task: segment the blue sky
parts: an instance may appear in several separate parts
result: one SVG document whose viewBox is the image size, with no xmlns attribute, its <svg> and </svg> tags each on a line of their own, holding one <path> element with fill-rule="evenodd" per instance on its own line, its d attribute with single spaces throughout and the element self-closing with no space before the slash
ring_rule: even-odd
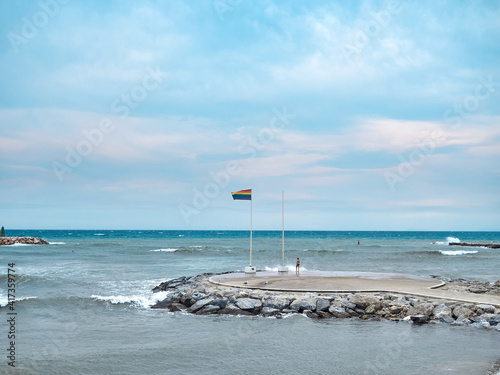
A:
<svg viewBox="0 0 500 375">
<path fill-rule="evenodd" d="M 318 230 L 500 230 L 500 1 L 283 1 L 261 0 L 165 1 L 71 1 L 67 0 L 7 1 L 0 2 L 0 206 L 0 224 L 7 228 L 130 229 L 249 229 L 249 202 L 231 200 L 231 191 L 253 188 L 253 223 L 255 229 L 281 229 L 281 191 L 286 191 L 286 228 Z"/>
</svg>

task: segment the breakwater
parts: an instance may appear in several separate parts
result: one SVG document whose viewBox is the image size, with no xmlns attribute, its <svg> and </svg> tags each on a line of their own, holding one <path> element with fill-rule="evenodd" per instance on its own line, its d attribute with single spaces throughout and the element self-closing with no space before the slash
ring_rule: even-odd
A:
<svg viewBox="0 0 500 375">
<path fill-rule="evenodd" d="M 281 318 L 284 314 L 297 313 L 316 319 L 340 318 L 383 319 L 395 321 L 410 321 L 416 324 L 440 322 L 456 325 L 470 325 L 500 330 L 500 305 L 464 303 L 447 299 L 426 298 L 389 292 L 369 293 L 324 293 L 267 291 L 258 289 L 235 288 L 211 283 L 208 278 L 213 274 L 203 274 L 197 276 L 176 278 L 165 282 L 154 288 L 153 292 L 168 292 L 167 297 L 152 307 L 156 309 L 167 309 L 173 312 L 181 311 L 198 315 L 222 314 L 231 315 L 251 315 Z M 472 283 L 477 288 L 494 295 L 500 295 L 500 280 L 495 283 L 471 282 L 453 280 L 451 284 L 458 290 L 470 288 Z"/>
<path fill-rule="evenodd" d="M 5 245 L 23 244 L 34 245 L 44 245 L 49 244 L 48 242 L 40 238 L 34 237 L 0 237 L 0 246 Z"/>
<path fill-rule="evenodd" d="M 450 242 L 449 245 L 452 246 L 457 246 L 476 247 L 481 247 L 495 249 L 500 249 L 500 244 L 482 244 L 472 243 L 468 243 L 454 242 L 456 243 Z"/>
</svg>

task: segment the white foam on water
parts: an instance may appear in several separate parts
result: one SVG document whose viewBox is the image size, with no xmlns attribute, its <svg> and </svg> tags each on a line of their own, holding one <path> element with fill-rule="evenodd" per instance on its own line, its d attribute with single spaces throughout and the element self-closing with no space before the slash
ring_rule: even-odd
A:
<svg viewBox="0 0 500 375">
<path fill-rule="evenodd" d="M 451 256 L 461 255 L 474 254 L 479 252 L 476 250 L 456 250 L 454 251 L 440 251 L 441 254 L 446 255 L 453 255 Z"/>
<path fill-rule="evenodd" d="M 160 249 L 150 250 L 150 252 L 175 252 L 179 250 L 180 249 L 174 248 L 168 248 L 164 249 Z"/>
<path fill-rule="evenodd" d="M 93 235 L 97 236 L 103 236 L 106 234 L 100 233 L 97 233 Z"/>
<path fill-rule="evenodd" d="M 461 242 L 459 238 L 452 237 L 448 237 L 447 236 L 446 241 L 437 241 L 433 242 L 433 244 L 444 245 L 449 245 L 449 243 L 459 243 Z"/>
<path fill-rule="evenodd" d="M 90 297 L 96 300 L 108 302 L 112 304 L 132 304 L 138 307 L 143 308 L 149 308 L 158 302 L 166 298 L 168 292 L 160 292 L 150 296 L 138 295 L 125 296 L 127 295 L 115 295 L 107 296 L 93 295 Z"/>
<path fill-rule="evenodd" d="M 32 246 L 35 244 L 29 244 L 19 243 L 15 243 L 10 245 L 4 245 L 7 246 L 14 246 L 12 247 L 17 246 Z"/>
<path fill-rule="evenodd" d="M 49 242 L 49 244 L 54 245 L 58 245 L 67 244 L 64 242 Z"/>
<path fill-rule="evenodd" d="M 4 307 L 8 305 L 8 297 L 2 297 L 4 296 L 0 297 L 0 307 Z M 19 297 L 21 298 L 16 298 L 14 302 L 16 303 L 21 301 L 33 299 L 37 299 L 37 297 Z"/>
</svg>

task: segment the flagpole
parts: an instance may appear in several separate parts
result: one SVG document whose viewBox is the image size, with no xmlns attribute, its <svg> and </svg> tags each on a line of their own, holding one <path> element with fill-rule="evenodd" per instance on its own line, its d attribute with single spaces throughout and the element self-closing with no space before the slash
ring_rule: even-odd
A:
<svg viewBox="0 0 500 375">
<path fill-rule="evenodd" d="M 252 210 L 253 203 L 253 199 L 251 199 L 251 212 L 250 219 L 251 217 L 250 224 L 250 267 L 252 267 L 252 214 L 253 208 Z"/>
<path fill-rule="evenodd" d="M 284 260 L 284 191 L 282 191 L 282 266 L 278 267 L 278 272 L 288 272 L 288 269 L 289 268 L 285 267 Z"/>
</svg>

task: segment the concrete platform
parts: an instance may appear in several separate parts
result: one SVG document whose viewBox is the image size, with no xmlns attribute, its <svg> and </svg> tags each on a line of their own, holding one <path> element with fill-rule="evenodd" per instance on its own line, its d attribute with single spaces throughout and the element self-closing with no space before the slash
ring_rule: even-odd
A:
<svg viewBox="0 0 500 375">
<path fill-rule="evenodd" d="M 298 275 L 293 271 L 283 274 L 273 271 L 260 271 L 255 274 L 235 273 L 215 275 L 208 279 L 212 283 L 229 287 L 249 289 L 255 289 L 284 292 L 346 293 L 363 292 L 371 293 L 378 292 L 390 292 L 404 295 L 408 294 L 423 297 L 452 300 L 469 303 L 482 304 L 490 304 L 500 307 L 500 296 L 484 295 L 438 289 L 446 283 L 434 278 L 400 274 L 363 272 L 321 271 L 301 271 Z"/>
</svg>

